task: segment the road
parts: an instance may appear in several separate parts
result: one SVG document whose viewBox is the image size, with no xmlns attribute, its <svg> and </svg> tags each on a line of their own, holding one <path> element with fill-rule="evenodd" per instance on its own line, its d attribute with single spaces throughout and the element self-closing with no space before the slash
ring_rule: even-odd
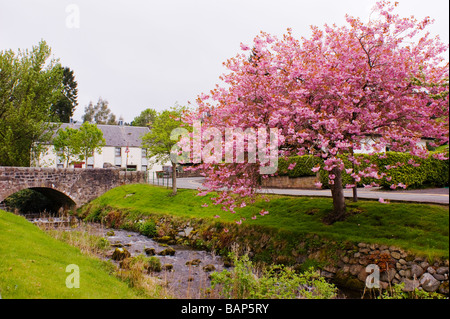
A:
<svg viewBox="0 0 450 319">
<path fill-rule="evenodd" d="M 360 188 L 358 191 L 358 198 L 363 199 L 371 199 L 378 200 L 382 197 L 384 200 L 395 201 L 415 202 L 424 203 L 431 203 L 449 205 L 449 188 L 439 188 L 415 190 L 389 191 L 372 188 L 373 189 Z M 330 190 L 315 190 L 293 189 L 272 189 L 262 189 L 261 193 L 300 196 L 308 196 L 331 197 L 331 193 Z M 177 178 L 177 184 L 178 188 L 194 189 L 203 188 L 202 185 L 203 177 L 194 177 L 190 178 Z M 346 197 L 352 197 L 352 190 L 345 190 L 344 193 Z"/>
</svg>

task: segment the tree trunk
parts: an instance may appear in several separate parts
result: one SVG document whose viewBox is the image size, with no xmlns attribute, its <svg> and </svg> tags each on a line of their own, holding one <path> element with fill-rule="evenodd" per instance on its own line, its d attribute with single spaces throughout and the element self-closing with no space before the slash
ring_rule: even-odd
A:
<svg viewBox="0 0 450 319">
<path fill-rule="evenodd" d="M 172 195 L 176 195 L 177 193 L 176 176 L 176 166 L 177 164 L 172 162 L 172 187 L 173 191 Z"/>
<path fill-rule="evenodd" d="M 333 212 L 328 215 L 325 219 L 325 222 L 331 224 L 337 221 L 342 221 L 345 217 L 346 209 L 344 193 L 342 182 L 342 171 L 338 167 L 334 167 L 330 173 L 335 175 L 334 184 L 330 186 L 332 195 L 333 203 Z"/>
<path fill-rule="evenodd" d="M 354 177 L 353 179 L 353 184 L 356 185 L 352 188 L 353 194 L 353 202 L 357 202 L 358 201 L 357 190 L 357 183 Z M 352 162 L 353 173 L 355 173 L 355 165 L 353 161 Z M 353 158 L 354 156 L 353 146 L 351 149 L 351 153 L 350 153 Z"/>
</svg>

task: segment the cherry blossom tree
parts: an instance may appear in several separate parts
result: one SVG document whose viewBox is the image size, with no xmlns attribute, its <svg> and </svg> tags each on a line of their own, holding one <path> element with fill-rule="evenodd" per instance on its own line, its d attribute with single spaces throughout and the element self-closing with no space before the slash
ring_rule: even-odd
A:
<svg viewBox="0 0 450 319">
<path fill-rule="evenodd" d="M 360 164 L 354 152 L 363 149 L 369 139 L 373 152 L 381 152 L 387 145 L 393 150 L 425 157 L 428 153 L 418 145 L 422 137 L 433 138 L 437 146 L 448 142 L 448 63 L 443 55 L 448 48 L 438 37 L 431 37 L 426 29 L 433 21 L 428 17 L 420 21 L 413 17 L 403 18 L 395 13 L 396 4 L 381 0 L 376 5 L 369 21 L 364 22 L 358 18 L 346 16 L 347 26 L 311 27 L 311 37 L 296 39 L 290 29 L 281 39 L 263 32 L 256 36 L 252 45 L 240 44 L 243 52 L 225 62 L 228 72 L 219 78 L 224 82 L 207 94 L 202 94 L 197 98 L 198 110 L 186 118 L 187 123 L 202 119 L 202 131 L 214 127 L 223 132 L 228 128 L 239 128 L 243 131 L 261 128 L 278 128 L 278 156 L 313 154 L 323 159 L 323 165 L 315 167 L 314 171 L 325 170 L 329 172 L 329 183 L 333 200 L 333 210 L 327 218 L 328 223 L 345 218 L 346 207 L 343 189 L 354 185 L 342 185 L 342 174 L 345 169 L 354 179 L 355 183 L 362 177 L 387 178 L 386 173 L 380 174 L 374 164 L 360 171 L 351 171 Z M 244 162 L 227 162 L 203 163 L 199 166 L 206 176 L 206 192 L 223 190 L 213 201 L 232 213 L 253 200 L 262 180 L 268 176 L 259 174 L 260 160 L 251 161 L 247 152 Z M 349 159 L 353 167 L 345 167 L 342 156 Z M 249 135 L 244 138 L 246 153 L 249 140 Z M 222 146 L 233 142 L 222 140 Z M 263 209 L 261 215 L 269 213 Z"/>
</svg>

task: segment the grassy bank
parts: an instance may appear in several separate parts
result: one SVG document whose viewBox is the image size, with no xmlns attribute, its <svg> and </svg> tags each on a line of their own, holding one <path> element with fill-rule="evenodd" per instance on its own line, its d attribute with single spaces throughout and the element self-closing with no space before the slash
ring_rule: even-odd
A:
<svg viewBox="0 0 450 319">
<path fill-rule="evenodd" d="M 382 204 L 375 201 L 360 201 L 356 203 L 348 202 L 349 215 L 346 220 L 332 225 L 325 225 L 322 220 L 332 207 L 331 199 L 320 198 L 278 196 L 273 195 L 270 202 L 260 200 L 239 210 L 237 214 L 230 214 L 213 205 L 208 197 L 195 197 L 196 191 L 183 189 L 174 197 L 170 196 L 171 191 L 164 188 L 148 185 L 127 185 L 111 190 L 84 207 L 81 211 L 81 215 L 91 220 L 120 219 L 125 215 L 128 222 L 138 220 L 146 216 L 170 216 L 183 219 L 202 219 L 222 230 L 229 227 L 240 228 L 244 234 L 247 227 L 257 227 L 263 231 L 267 230 L 274 234 L 301 238 L 305 236 L 314 236 L 340 242 L 348 241 L 354 243 L 363 242 L 397 246 L 418 255 L 442 258 L 449 258 L 449 212 L 447 206 L 401 203 Z M 262 208 L 271 212 L 262 218 L 259 214 Z M 237 226 L 235 222 L 242 218 L 246 218 L 242 225 Z M 258 216 L 256 220 L 250 219 L 254 215 Z M 205 202 L 209 207 L 201 207 Z M 220 214 L 218 220 L 213 217 Z"/>
<path fill-rule="evenodd" d="M 0 210 L 0 293 L 2 298 L 27 299 L 43 298 L 48 299 L 89 299 L 139 298 L 140 296 L 138 292 L 129 288 L 126 283 L 118 279 L 111 274 L 112 268 L 105 262 L 82 254 L 79 249 L 57 240 L 53 238 L 22 217 Z M 79 267 L 80 288 L 66 288 L 66 279 L 72 272 L 66 272 L 66 267 L 72 263 Z"/>
</svg>

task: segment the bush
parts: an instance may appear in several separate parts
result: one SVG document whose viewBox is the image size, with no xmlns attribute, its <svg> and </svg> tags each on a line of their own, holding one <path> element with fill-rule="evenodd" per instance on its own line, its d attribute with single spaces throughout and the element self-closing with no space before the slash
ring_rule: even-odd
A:
<svg viewBox="0 0 450 319">
<path fill-rule="evenodd" d="M 379 174 L 386 173 L 387 175 L 379 180 L 374 178 L 364 177 L 357 183 L 359 187 L 375 183 L 388 190 L 392 184 L 404 183 L 409 188 L 440 187 L 449 186 L 449 160 L 443 160 L 435 159 L 432 152 L 426 160 L 408 153 L 390 152 L 386 152 L 385 157 L 380 158 L 380 154 L 371 155 L 363 154 L 356 154 L 355 157 L 360 160 L 361 165 L 355 170 L 362 170 L 373 164 L 377 165 Z M 324 170 L 320 170 L 320 180 L 324 187 L 328 187 L 328 172 Z M 353 178 L 344 171 L 342 176 L 343 182 L 343 187 L 347 184 L 353 184 Z M 341 156 L 346 168 L 351 168 L 352 166 L 349 160 L 345 156 Z M 414 164 L 419 164 L 419 166 L 414 166 Z"/>
<path fill-rule="evenodd" d="M 148 237 L 152 237 L 156 236 L 157 233 L 156 228 L 156 224 L 151 220 L 147 220 L 145 221 L 140 223 L 138 227 L 138 231 L 142 234 Z"/>
<path fill-rule="evenodd" d="M 336 297 L 337 289 L 334 285 L 327 283 L 324 278 L 319 276 L 312 268 L 300 274 L 291 269 L 284 266 L 276 265 L 264 270 L 257 274 L 252 263 L 246 254 L 239 258 L 235 255 L 231 255 L 234 261 L 234 267 L 231 271 L 225 270 L 219 273 L 215 272 L 211 274 L 211 288 L 221 287 L 220 293 L 224 298 L 241 299 L 293 299 L 297 298 L 318 299 L 330 299 Z"/>
<path fill-rule="evenodd" d="M 320 164 L 324 161 L 320 158 L 312 155 L 306 155 L 302 156 L 296 156 L 290 157 L 286 159 L 283 158 L 279 158 L 278 165 L 278 175 L 282 176 L 297 177 L 315 176 L 316 174 L 311 169 L 319 164 Z M 296 163 L 295 167 L 292 170 L 288 169 L 289 165 L 294 164 L 292 163 Z"/>
</svg>

